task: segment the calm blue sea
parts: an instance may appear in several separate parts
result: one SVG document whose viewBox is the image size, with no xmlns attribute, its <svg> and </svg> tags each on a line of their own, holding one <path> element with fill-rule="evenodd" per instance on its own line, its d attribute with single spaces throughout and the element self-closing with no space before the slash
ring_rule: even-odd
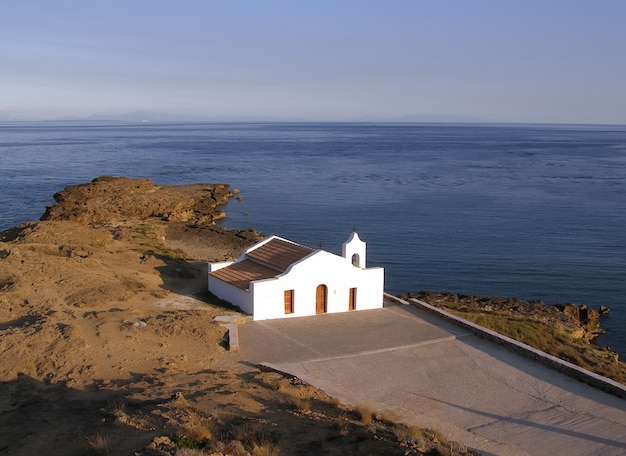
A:
<svg viewBox="0 0 626 456">
<path fill-rule="evenodd" d="M 626 355 L 626 126 L 516 125 L 345 124 L 89 123 L 0 123 L 0 230 L 41 216 L 56 190 L 106 174 L 153 178 L 158 185 L 224 181 L 241 190 L 245 200 L 228 203 L 226 225 L 231 228 L 254 226 L 266 234 L 278 234 L 298 242 L 340 253 L 341 245 L 354 228 L 368 244 L 368 264 L 386 267 L 386 289 L 393 293 L 428 289 L 544 300 L 549 303 L 570 302 L 612 308 L 612 313 L 601 322 L 609 333 L 599 341 Z"/>
</svg>

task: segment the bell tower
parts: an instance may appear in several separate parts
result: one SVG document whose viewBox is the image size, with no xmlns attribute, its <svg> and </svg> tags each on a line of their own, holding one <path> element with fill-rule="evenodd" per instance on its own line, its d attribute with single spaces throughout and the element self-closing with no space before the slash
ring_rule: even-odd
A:
<svg viewBox="0 0 626 456">
<path fill-rule="evenodd" d="M 349 238 L 342 246 L 342 256 L 350 261 L 355 266 L 361 268 L 366 268 L 366 243 L 361 240 L 356 232 L 352 232 Z"/>
</svg>

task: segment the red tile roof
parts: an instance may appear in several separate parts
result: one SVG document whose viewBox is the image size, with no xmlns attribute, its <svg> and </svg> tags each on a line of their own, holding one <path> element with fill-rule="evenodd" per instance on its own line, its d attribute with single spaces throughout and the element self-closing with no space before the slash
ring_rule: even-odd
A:
<svg viewBox="0 0 626 456">
<path fill-rule="evenodd" d="M 284 240 L 275 238 L 255 249 L 247 253 L 246 259 L 210 273 L 211 276 L 221 280 L 245 291 L 249 291 L 250 282 L 274 277 L 285 271 L 289 266 L 315 251 L 314 249 Z"/>
<path fill-rule="evenodd" d="M 221 280 L 245 291 L 249 291 L 249 285 L 251 281 L 265 279 L 274 277 L 279 273 L 276 270 L 247 259 L 209 273 L 211 276 Z"/>
<path fill-rule="evenodd" d="M 292 264 L 314 252 L 314 249 L 284 240 L 275 238 L 248 253 L 247 257 L 280 270 L 282 272 Z"/>
</svg>

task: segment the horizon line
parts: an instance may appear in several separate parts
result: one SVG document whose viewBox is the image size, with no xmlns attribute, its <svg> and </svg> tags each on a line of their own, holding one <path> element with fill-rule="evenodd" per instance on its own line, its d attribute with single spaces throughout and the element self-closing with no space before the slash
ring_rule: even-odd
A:
<svg viewBox="0 0 626 456">
<path fill-rule="evenodd" d="M 65 119 L 38 119 L 34 120 L 24 119 L 11 120 L 0 119 L 0 124 L 55 123 L 113 123 L 136 124 L 196 123 L 217 124 L 359 124 L 382 125 L 483 125 L 503 126 L 507 125 L 582 126 L 599 126 L 626 127 L 626 123 L 611 123 L 574 121 L 570 122 L 554 121 L 547 122 L 519 121 L 465 120 L 394 120 L 390 119 L 372 120 L 306 120 L 302 119 L 296 120 L 270 119 L 224 119 L 220 120 L 212 119 L 136 119 L 96 118 L 92 119 L 86 118 Z"/>
</svg>

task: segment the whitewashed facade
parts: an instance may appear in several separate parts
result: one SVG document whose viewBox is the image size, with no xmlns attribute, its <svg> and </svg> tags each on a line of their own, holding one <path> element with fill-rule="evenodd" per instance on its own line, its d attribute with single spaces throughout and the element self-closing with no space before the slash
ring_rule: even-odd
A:
<svg viewBox="0 0 626 456">
<path fill-rule="evenodd" d="M 237 306 L 256 320 L 308 316 L 324 313 L 332 313 L 379 308 L 383 307 L 384 269 L 379 267 L 366 268 L 366 244 L 353 232 L 347 242 L 343 244 L 341 256 L 322 250 L 306 247 L 276 236 L 271 237 L 249 248 L 237 260 L 209 264 L 208 289 L 215 295 Z"/>
</svg>

